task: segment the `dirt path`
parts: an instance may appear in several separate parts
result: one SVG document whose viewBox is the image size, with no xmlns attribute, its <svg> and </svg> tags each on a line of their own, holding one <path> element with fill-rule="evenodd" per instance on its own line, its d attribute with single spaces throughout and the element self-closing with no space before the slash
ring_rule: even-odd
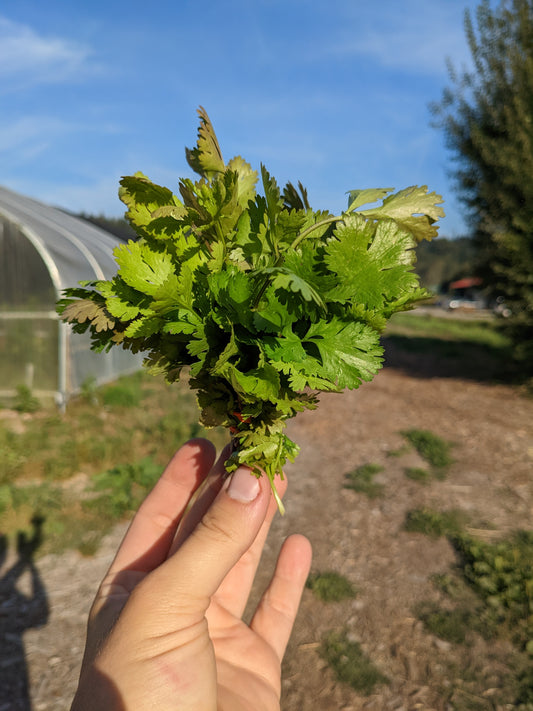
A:
<svg viewBox="0 0 533 711">
<path fill-rule="evenodd" d="M 266 584 L 281 540 L 291 531 L 307 534 L 314 547 L 313 571 L 334 570 L 347 576 L 359 591 L 355 599 L 333 604 L 320 603 L 307 589 L 284 665 L 282 709 L 288 711 L 382 709 L 444 709 L 451 668 L 465 664 L 464 653 L 428 634 L 412 612 L 416 602 L 436 595 L 428 577 L 433 572 L 444 572 L 454 559 L 448 542 L 402 531 L 407 510 L 426 505 L 439 510 L 458 508 L 468 512 L 476 526 L 490 526 L 500 532 L 533 527 L 533 402 L 511 388 L 448 378 L 415 377 L 388 367 L 370 384 L 355 392 L 324 396 L 318 411 L 304 414 L 290 424 L 289 434 L 302 446 L 296 463 L 287 468 L 290 487 L 286 498 L 287 516 L 275 520 L 255 594 Z M 26 631 L 24 637 L 33 711 L 67 711 L 74 693 L 83 643 L 86 615 L 97 583 L 110 560 L 124 527 L 120 527 L 107 540 L 96 558 L 84 559 L 76 553 L 41 558 L 37 565 L 48 598 L 49 614 L 47 625 Z M 339 683 L 316 652 L 324 632 L 346 627 L 390 681 L 368 698 Z M 446 479 L 425 485 L 406 479 L 403 468 L 421 463 L 413 453 L 398 457 L 387 456 L 405 443 L 399 431 L 411 428 L 428 429 L 454 443 L 454 462 Z M 346 472 L 368 462 L 383 464 L 384 470 L 377 478 L 384 486 L 384 496 L 373 500 L 342 487 Z M 11 698 L 0 697 L 0 711 L 29 711 Z M 467 657 L 474 666 L 489 652 L 482 644 Z M 490 696 L 491 668 L 476 672 L 487 675 L 487 689 Z M 29 583 L 27 573 L 20 587 Z"/>
</svg>

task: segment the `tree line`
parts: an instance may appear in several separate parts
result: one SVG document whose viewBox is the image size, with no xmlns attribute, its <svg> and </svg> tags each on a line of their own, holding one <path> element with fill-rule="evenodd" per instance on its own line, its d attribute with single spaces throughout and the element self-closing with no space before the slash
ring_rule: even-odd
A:
<svg viewBox="0 0 533 711">
<path fill-rule="evenodd" d="M 449 85 L 444 89 L 441 100 L 431 105 L 436 128 L 443 132 L 452 159 L 451 168 L 456 192 L 464 207 L 475 250 L 475 269 L 492 295 L 504 298 L 511 315 L 502 325 L 513 343 L 516 362 L 526 376 L 533 377 L 533 0 L 501 0 L 494 8 L 488 0 L 482 0 L 474 12 L 465 11 L 465 32 L 471 58 L 471 68 L 459 71 L 449 62 Z"/>
</svg>

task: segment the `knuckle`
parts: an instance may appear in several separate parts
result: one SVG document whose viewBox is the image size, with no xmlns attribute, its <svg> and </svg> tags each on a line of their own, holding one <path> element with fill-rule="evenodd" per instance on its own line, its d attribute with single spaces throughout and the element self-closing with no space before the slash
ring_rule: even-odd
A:
<svg viewBox="0 0 533 711">
<path fill-rule="evenodd" d="M 216 513 L 209 512 L 199 521 L 199 531 L 204 533 L 212 539 L 222 543 L 229 543 L 235 541 L 235 531 L 232 526 L 228 526 L 227 522 L 223 521 Z"/>
</svg>

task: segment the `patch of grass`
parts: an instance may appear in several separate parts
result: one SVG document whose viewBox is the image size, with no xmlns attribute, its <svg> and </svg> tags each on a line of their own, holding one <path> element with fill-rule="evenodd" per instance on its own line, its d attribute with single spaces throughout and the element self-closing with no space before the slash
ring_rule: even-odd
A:
<svg viewBox="0 0 533 711">
<path fill-rule="evenodd" d="M 412 312 L 395 314 L 389 323 L 383 340 L 386 362 L 410 369 L 418 376 L 422 370 L 427 374 L 461 377 L 481 381 L 517 382 L 517 375 L 513 366 L 510 340 L 500 331 L 498 322 L 494 319 L 454 318 L 423 315 Z M 428 355 L 428 359 L 419 357 Z"/>
<path fill-rule="evenodd" d="M 354 598 L 356 595 L 356 591 L 349 580 L 345 577 L 333 571 L 325 571 L 327 572 L 310 574 L 306 582 L 306 587 L 311 590 L 316 597 L 325 602 L 336 602 L 348 598 Z"/>
<path fill-rule="evenodd" d="M 320 655 L 333 670 L 339 680 L 350 685 L 355 690 L 365 695 L 370 695 L 377 685 L 385 684 L 389 682 L 388 678 L 379 670 L 363 651 L 357 642 L 350 641 L 346 631 L 338 632 L 332 631 L 323 638 L 319 651 Z"/>
<path fill-rule="evenodd" d="M 383 485 L 373 481 L 375 475 L 383 471 L 384 467 L 376 463 L 368 463 L 358 467 L 345 475 L 346 481 L 344 487 L 363 494 L 370 498 L 376 498 L 382 495 L 384 491 Z"/>
<path fill-rule="evenodd" d="M 404 469 L 405 476 L 414 481 L 424 483 L 428 483 L 432 477 L 430 472 L 424 468 L 418 467 L 408 467 Z"/>
<path fill-rule="evenodd" d="M 467 643 L 474 632 L 489 640 L 493 638 L 511 642 L 515 648 L 499 665 L 501 679 L 491 680 L 490 687 L 498 690 L 498 695 L 491 698 L 493 705 L 485 698 L 486 682 L 486 670 L 475 667 L 476 658 L 462 655 L 464 665 L 456 670 L 450 678 L 454 679 L 448 698 L 453 709 L 471 709 L 514 708 L 531 711 L 533 699 L 533 676 L 531 664 L 533 653 L 533 531 L 518 531 L 499 542 L 485 542 L 464 531 L 464 522 L 456 512 L 439 513 L 428 509 L 411 511 L 406 520 L 406 528 L 435 536 L 446 535 L 457 554 L 457 563 L 453 572 L 432 576 L 432 581 L 438 590 L 448 598 L 443 606 L 429 600 L 423 603 L 415 611 L 428 630 L 437 636 L 455 644 Z M 491 674 L 495 673 L 491 664 Z"/>
<path fill-rule="evenodd" d="M 460 606 L 449 609 L 432 602 L 423 602 L 416 608 L 415 612 L 428 631 L 441 639 L 454 644 L 462 644 L 466 642 L 469 635 L 472 631 L 480 634 L 486 638 L 491 638 L 495 631 L 494 627 L 480 613 L 480 609 L 474 609 L 468 606 Z"/>
<path fill-rule="evenodd" d="M 460 570 L 465 581 L 480 598 L 488 610 L 492 612 L 500 622 L 508 627 L 516 644 L 533 656 L 533 531 L 518 531 L 509 538 L 496 543 L 487 543 L 464 533 L 452 537 L 451 541 L 458 553 Z"/>
<path fill-rule="evenodd" d="M 405 444 L 400 447 L 396 449 L 387 451 L 387 456 L 389 457 L 401 457 L 408 453 L 410 449 L 409 445 Z"/>
<path fill-rule="evenodd" d="M 430 338 L 463 342 L 496 349 L 505 349 L 509 347 L 509 340 L 499 329 L 496 321 L 488 319 L 467 319 L 438 317 L 427 315 L 418 315 L 414 313 L 398 313 L 393 316 L 387 328 L 387 335 L 402 335 L 423 336 Z"/>
<path fill-rule="evenodd" d="M 99 496 L 89 499 L 83 504 L 86 510 L 97 510 L 108 518 L 117 520 L 129 513 L 134 512 L 159 478 L 163 468 L 148 457 L 136 463 L 118 465 L 93 477 L 91 492 L 104 492 Z"/>
<path fill-rule="evenodd" d="M 420 509 L 414 509 L 408 512 L 404 524 L 404 530 L 411 532 L 424 534 L 434 538 L 438 538 L 442 536 L 454 536 L 460 533 L 465 523 L 467 523 L 467 518 L 464 513 L 456 510 L 452 510 L 440 512 L 427 508 Z"/>
<path fill-rule="evenodd" d="M 107 386 L 103 388 L 101 393 L 104 406 L 111 408 L 135 408 L 141 403 L 143 396 L 141 387 L 142 381 L 137 378 L 122 378 L 115 383 Z"/>
<path fill-rule="evenodd" d="M 142 372 L 117 380 L 119 395 L 112 388 L 111 405 L 103 406 L 104 394 L 111 386 L 97 388 L 89 381 L 81 396 L 70 401 L 64 414 L 59 414 L 56 408 L 43 406 L 39 412 L 0 421 L 0 515 L 3 533 L 12 536 L 26 525 L 36 510 L 42 511 L 45 518 L 42 552 L 60 552 L 72 546 L 88 554 L 96 550 L 102 535 L 120 518 L 129 516 L 149 488 L 136 474 L 130 489 L 120 473 L 110 489 L 80 494 L 75 486 L 71 493 L 68 480 L 83 473 L 90 479 L 116 467 L 124 467 L 124 462 L 141 462 L 150 459 L 155 478 L 173 454 L 186 440 L 196 436 L 208 436 L 219 450 L 227 441 L 227 433 L 218 427 L 208 432 L 198 425 L 198 409 L 194 395 L 185 381 L 170 385 L 160 378 Z M 63 493 L 59 509 L 50 498 L 54 489 Z M 99 505 L 88 506 L 88 498 L 100 499 Z M 133 401 L 141 402 L 140 406 L 130 407 Z M 20 502 L 16 509 L 13 505 L 14 499 Z"/>
<path fill-rule="evenodd" d="M 61 489 L 46 482 L 42 483 L 28 484 L 21 486 L 17 486 L 13 484 L 4 484 L 0 486 L 0 513 L 3 514 L 9 510 L 17 511 L 23 508 L 42 513 L 52 510 L 59 510 L 63 502 L 63 493 Z"/>
<path fill-rule="evenodd" d="M 427 463 L 436 471 L 444 472 L 454 461 L 451 456 L 450 451 L 453 445 L 434 433 L 428 430 L 411 429 L 406 430 L 401 433 L 409 443 Z"/>
<path fill-rule="evenodd" d="M 16 387 L 16 394 L 13 405 L 13 409 L 22 413 L 33 413 L 39 410 L 41 406 L 39 401 L 33 394 L 31 390 L 28 386 L 21 384 Z"/>
<path fill-rule="evenodd" d="M 48 516 L 45 520 L 43 553 L 52 552 L 57 554 L 72 549 L 77 550 L 85 556 L 92 556 L 97 552 L 103 538 L 111 529 L 116 521 L 112 519 L 105 519 L 100 511 L 89 511 L 81 506 L 73 505 L 54 516 Z"/>
</svg>

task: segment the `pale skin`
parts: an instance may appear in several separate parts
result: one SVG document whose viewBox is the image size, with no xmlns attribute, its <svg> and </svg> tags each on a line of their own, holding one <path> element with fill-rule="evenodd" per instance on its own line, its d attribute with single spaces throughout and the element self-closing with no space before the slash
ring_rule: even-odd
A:
<svg viewBox="0 0 533 711">
<path fill-rule="evenodd" d="M 242 619 L 268 531 L 277 508 L 266 477 L 257 478 L 244 467 L 225 479 L 221 458 L 215 463 L 215 449 L 206 439 L 191 440 L 178 451 L 136 515 L 97 594 L 89 616 L 86 650 L 72 711 L 280 711 L 281 663 L 293 625 L 312 558 L 308 539 L 294 534 L 284 541 L 273 576 L 248 626 Z M 211 471 L 212 486 L 199 501 L 176 538 L 176 531 L 192 493 Z M 276 480 L 276 489 L 282 497 L 287 481 Z"/>
</svg>

